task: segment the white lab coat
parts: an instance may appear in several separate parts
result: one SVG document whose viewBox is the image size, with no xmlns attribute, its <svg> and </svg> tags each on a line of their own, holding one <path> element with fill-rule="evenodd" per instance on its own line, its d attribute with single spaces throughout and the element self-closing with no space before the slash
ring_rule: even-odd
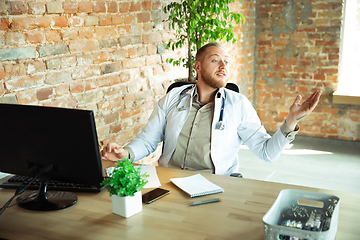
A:
<svg viewBox="0 0 360 240">
<path fill-rule="evenodd" d="M 234 172 L 238 172 L 238 152 L 242 142 L 254 153 L 261 159 L 268 162 L 273 162 L 281 153 L 284 148 L 288 145 L 290 141 L 286 139 L 279 129 L 272 137 L 268 134 L 261 124 L 256 112 L 248 99 L 243 95 L 221 87 L 215 99 L 215 105 L 211 137 L 211 158 L 215 167 L 215 174 L 229 175 Z M 178 88 L 175 88 L 157 102 L 153 112 L 149 119 L 147 124 L 142 131 L 127 147 L 131 148 L 135 155 L 134 161 L 139 160 L 156 150 L 159 142 L 163 141 L 163 152 L 159 159 L 159 166 L 167 167 L 169 161 L 175 150 L 177 139 L 188 116 L 192 105 L 192 98 L 195 91 L 195 87 L 189 87 L 189 84 Z M 223 97 L 225 101 L 224 106 L 223 120 L 225 127 L 223 130 L 216 129 L 219 118 L 222 101 Z"/>
</svg>

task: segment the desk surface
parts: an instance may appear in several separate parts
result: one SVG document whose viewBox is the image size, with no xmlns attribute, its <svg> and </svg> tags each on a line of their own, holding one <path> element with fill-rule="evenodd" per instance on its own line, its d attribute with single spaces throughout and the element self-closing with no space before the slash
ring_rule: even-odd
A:
<svg viewBox="0 0 360 240">
<path fill-rule="evenodd" d="M 99 193 L 78 193 L 78 202 L 73 206 L 63 210 L 47 212 L 39 212 L 26 210 L 17 206 L 7 209 L 0 217 L 0 238 L 11 239 L 99 239 L 189 239 L 264 239 L 264 234 L 262 218 L 272 205 L 281 190 L 286 189 L 294 189 L 332 194 L 341 198 L 338 230 L 336 239 L 359 239 L 360 233 L 359 223 L 360 219 L 360 195 L 358 194 L 325 190 L 268 182 L 202 173 L 202 175 L 212 182 L 224 188 L 224 193 L 192 199 L 170 182 L 170 178 L 193 175 L 194 172 L 157 167 L 157 172 L 163 188 L 171 190 L 171 194 L 150 204 L 143 204 L 143 211 L 127 219 L 112 213 L 111 200 L 107 191 Z M 207 199 L 215 197 L 223 197 L 224 201 L 216 203 L 193 206 L 189 206 L 190 202 Z M 14 194 L 14 190 L 0 189 L 0 205 L 3 206 L 8 199 Z M 144 189 L 143 192 L 149 191 L 151 189 Z"/>
</svg>

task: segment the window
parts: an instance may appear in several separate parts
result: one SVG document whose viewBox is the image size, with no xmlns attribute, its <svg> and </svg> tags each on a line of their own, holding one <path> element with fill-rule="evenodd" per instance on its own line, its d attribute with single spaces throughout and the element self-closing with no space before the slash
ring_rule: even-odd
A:
<svg viewBox="0 0 360 240">
<path fill-rule="evenodd" d="M 337 91 L 334 94 L 334 103 L 353 104 L 360 105 L 360 0 L 346 0 L 344 8 L 344 17 L 342 33 L 342 41 L 340 63 L 340 73 Z"/>
</svg>

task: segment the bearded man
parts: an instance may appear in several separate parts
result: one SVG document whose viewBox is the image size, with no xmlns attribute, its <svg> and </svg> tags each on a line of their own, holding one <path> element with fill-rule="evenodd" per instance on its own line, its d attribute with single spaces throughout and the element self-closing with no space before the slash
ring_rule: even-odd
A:
<svg viewBox="0 0 360 240">
<path fill-rule="evenodd" d="M 239 165 L 238 152 L 241 144 L 247 145 L 251 151 L 264 161 L 272 162 L 276 160 L 283 150 L 294 138 L 299 129 L 297 122 L 311 113 L 319 102 L 321 91 L 315 91 L 304 103 L 300 104 L 301 96 L 297 96 L 290 108 L 289 113 L 282 125 L 274 135 L 270 136 L 263 127 L 251 103 L 244 95 L 225 88 L 229 79 L 230 61 L 226 49 L 218 43 L 213 42 L 205 45 L 198 50 L 194 66 L 198 77 L 196 84 L 183 86 L 172 89 L 169 93 L 158 101 L 148 122 L 139 135 L 129 144 L 123 148 L 114 143 L 109 143 L 102 151 L 102 157 L 114 161 L 127 157 L 133 161 L 137 161 L 155 151 L 159 143 L 163 141 L 163 151 L 158 161 L 159 166 L 229 175 L 238 171 Z"/>
</svg>

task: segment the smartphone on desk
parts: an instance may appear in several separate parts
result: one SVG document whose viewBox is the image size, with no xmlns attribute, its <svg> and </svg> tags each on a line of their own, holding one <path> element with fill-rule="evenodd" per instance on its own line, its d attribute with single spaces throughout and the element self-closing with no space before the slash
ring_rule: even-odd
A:
<svg viewBox="0 0 360 240">
<path fill-rule="evenodd" d="M 148 192 L 143 194 L 142 197 L 142 202 L 148 204 L 153 202 L 159 199 L 160 198 L 165 196 L 169 194 L 170 192 L 171 191 L 164 189 L 160 188 L 156 188 Z"/>
</svg>

